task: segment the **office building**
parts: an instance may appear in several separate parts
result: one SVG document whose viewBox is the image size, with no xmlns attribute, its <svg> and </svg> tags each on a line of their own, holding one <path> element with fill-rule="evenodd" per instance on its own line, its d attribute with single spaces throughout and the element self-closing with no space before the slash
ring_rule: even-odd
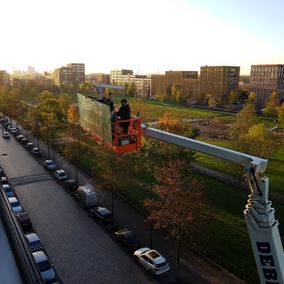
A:
<svg viewBox="0 0 284 284">
<path fill-rule="evenodd" d="M 0 86 L 4 86 L 5 87 L 9 86 L 9 75 L 6 70 L 0 70 Z"/>
<path fill-rule="evenodd" d="M 212 98 L 218 104 L 223 105 L 227 104 L 229 100 L 229 96 L 232 91 L 238 91 L 240 67 L 236 66 L 202 66 L 200 74 L 200 94 L 199 101 L 205 102 Z"/>
<path fill-rule="evenodd" d="M 269 96 L 275 91 L 279 94 L 279 100 L 280 102 L 284 101 L 284 65 L 277 64 L 275 65 L 251 65 L 250 84 L 250 91 L 256 93 L 256 105 L 259 107 L 263 107 L 265 104 Z"/>
</svg>

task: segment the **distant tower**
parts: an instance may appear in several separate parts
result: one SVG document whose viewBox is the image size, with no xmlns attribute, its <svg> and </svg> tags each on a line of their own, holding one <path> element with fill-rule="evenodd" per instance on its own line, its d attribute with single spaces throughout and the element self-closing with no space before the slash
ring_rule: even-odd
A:
<svg viewBox="0 0 284 284">
<path fill-rule="evenodd" d="M 27 69 L 27 73 L 30 74 L 34 74 L 35 72 L 35 68 L 31 66 L 28 66 Z"/>
</svg>

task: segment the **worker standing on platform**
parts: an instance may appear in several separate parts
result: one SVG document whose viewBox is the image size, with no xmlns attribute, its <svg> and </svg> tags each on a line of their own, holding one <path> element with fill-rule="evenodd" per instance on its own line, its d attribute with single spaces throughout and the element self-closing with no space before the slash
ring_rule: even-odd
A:
<svg viewBox="0 0 284 284">
<path fill-rule="evenodd" d="M 121 120 L 129 120 L 131 117 L 131 110 L 129 105 L 126 99 L 123 99 L 119 102 L 121 102 L 121 106 L 116 114 L 118 119 Z M 130 122 L 121 122 L 120 125 L 123 130 L 124 135 L 125 134 L 128 134 L 128 130 Z"/>
<path fill-rule="evenodd" d="M 110 107 L 110 111 L 111 113 L 115 110 L 114 105 L 112 99 L 112 93 L 109 93 L 108 98 L 105 99 L 103 103 L 109 106 Z"/>
</svg>

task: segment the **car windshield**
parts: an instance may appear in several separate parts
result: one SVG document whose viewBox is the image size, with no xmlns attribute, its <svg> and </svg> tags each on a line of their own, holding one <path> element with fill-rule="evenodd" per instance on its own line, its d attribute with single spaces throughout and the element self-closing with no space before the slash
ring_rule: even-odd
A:
<svg viewBox="0 0 284 284">
<path fill-rule="evenodd" d="M 48 164 L 49 166 L 55 164 L 51 161 L 46 162 L 47 166 Z"/>
<path fill-rule="evenodd" d="M 65 174 L 66 173 L 63 172 L 59 173 L 59 176 L 65 176 Z"/>
<path fill-rule="evenodd" d="M 45 260 L 45 261 L 40 262 L 39 261 L 38 266 L 41 272 L 44 271 L 49 270 L 51 267 L 49 262 L 47 261 L 49 260 Z"/>
<path fill-rule="evenodd" d="M 157 264 L 156 265 L 157 268 L 159 268 L 163 267 L 167 265 L 167 263 L 165 260 L 164 262 Z"/>
<path fill-rule="evenodd" d="M 30 241 L 30 245 L 33 246 L 37 246 L 41 244 L 39 240 L 31 242 Z"/>
<path fill-rule="evenodd" d="M 12 204 L 13 207 L 16 207 L 20 205 L 18 201 L 14 202 Z"/>
</svg>

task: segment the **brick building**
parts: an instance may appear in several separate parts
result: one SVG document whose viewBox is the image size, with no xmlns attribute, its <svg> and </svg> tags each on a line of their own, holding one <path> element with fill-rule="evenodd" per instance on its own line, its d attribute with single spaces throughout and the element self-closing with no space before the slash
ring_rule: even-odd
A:
<svg viewBox="0 0 284 284">
<path fill-rule="evenodd" d="M 202 66 L 200 74 L 200 101 L 206 102 L 209 98 L 213 98 L 217 104 L 224 105 L 228 103 L 229 96 L 232 91 L 238 91 L 240 67 L 234 66 Z"/>
<path fill-rule="evenodd" d="M 279 94 L 280 98 L 279 97 L 280 101 L 284 101 L 284 65 L 277 64 L 277 65 L 251 65 L 250 84 L 250 91 L 256 93 L 256 105 L 259 107 L 263 107 L 265 104 L 269 96 L 275 91 Z"/>
</svg>

